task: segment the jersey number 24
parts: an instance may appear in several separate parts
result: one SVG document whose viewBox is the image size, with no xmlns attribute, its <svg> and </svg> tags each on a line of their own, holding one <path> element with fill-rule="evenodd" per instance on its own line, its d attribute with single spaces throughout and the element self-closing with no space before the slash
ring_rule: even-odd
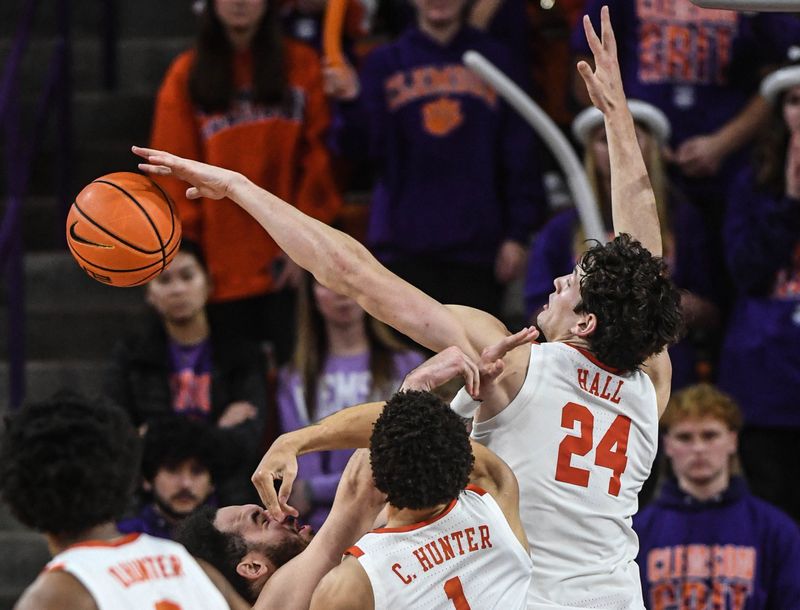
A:
<svg viewBox="0 0 800 610">
<path fill-rule="evenodd" d="M 570 465 L 572 454 L 584 456 L 590 452 L 594 445 L 593 431 L 594 425 L 594 416 L 586 406 L 570 402 L 562 408 L 561 427 L 573 430 L 576 422 L 580 423 L 580 436 L 567 435 L 560 443 L 555 478 L 559 481 L 583 487 L 588 487 L 590 470 Z M 615 496 L 620 495 L 621 477 L 627 465 L 627 448 L 631 422 L 630 418 L 618 414 L 598 444 L 595 453 L 595 464 L 612 470 L 612 476 L 609 483 L 608 494 Z"/>
</svg>

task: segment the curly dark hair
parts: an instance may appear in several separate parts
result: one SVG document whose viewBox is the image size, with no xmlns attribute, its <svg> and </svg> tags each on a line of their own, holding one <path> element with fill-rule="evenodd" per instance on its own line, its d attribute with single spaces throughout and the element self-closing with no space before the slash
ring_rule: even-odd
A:
<svg viewBox="0 0 800 610">
<path fill-rule="evenodd" d="M 393 394 L 375 424 L 370 441 L 370 458 L 376 487 L 387 495 L 389 503 L 398 508 L 424 509 L 453 500 L 464 490 L 474 463 L 474 458 L 464 421 L 439 398 L 430 392 L 418 391 L 405 391 Z"/>
<path fill-rule="evenodd" d="M 581 301 L 575 309 L 576 313 L 593 313 L 597 318 L 597 328 L 590 338 L 591 349 L 601 361 L 610 366 L 627 371 L 636 369 L 648 358 L 679 339 L 684 331 L 680 303 L 680 293 L 670 279 L 664 261 L 650 252 L 628 234 L 621 234 L 609 243 L 595 245 L 583 255 L 580 265 L 584 273 L 580 285 Z"/>
<path fill-rule="evenodd" d="M 0 492 L 16 517 L 28 527 L 50 534 L 62 536 L 76 536 L 93 527 L 118 519 L 127 507 L 135 484 L 139 467 L 140 447 L 139 438 L 126 413 L 118 407 L 102 398 L 90 399 L 72 392 L 61 391 L 45 401 L 26 405 L 11 419 L 0 443 Z"/>
<path fill-rule="evenodd" d="M 247 553 L 248 547 L 244 538 L 238 534 L 223 532 L 217 529 L 214 524 L 217 512 L 217 508 L 202 506 L 189 516 L 181 521 L 176 531 L 175 540 L 184 546 L 193 557 L 207 561 L 221 573 L 243 598 L 254 603 L 257 596 L 251 589 L 247 580 L 236 572 L 236 568 L 240 561 Z"/>
<path fill-rule="evenodd" d="M 216 481 L 223 465 L 215 439 L 214 430 L 209 428 L 208 424 L 179 415 L 171 414 L 150 421 L 144 439 L 141 473 L 145 480 L 152 482 L 160 468 L 173 468 L 190 459 L 195 459 L 210 472 L 212 481 Z"/>
</svg>

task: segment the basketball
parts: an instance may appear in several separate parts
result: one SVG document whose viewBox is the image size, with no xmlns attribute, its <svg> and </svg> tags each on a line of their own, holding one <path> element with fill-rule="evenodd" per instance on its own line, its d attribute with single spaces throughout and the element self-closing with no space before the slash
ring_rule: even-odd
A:
<svg viewBox="0 0 800 610">
<path fill-rule="evenodd" d="M 81 190 L 68 212 L 66 228 L 67 242 L 71 253 L 82 269 L 93 279 L 112 286 L 124 287 L 140 285 L 157 276 L 170 262 L 178 250 L 181 237 L 181 226 L 172 201 L 162 188 L 146 176 L 129 172 L 120 172 L 105 175 L 96 179 Z"/>
</svg>

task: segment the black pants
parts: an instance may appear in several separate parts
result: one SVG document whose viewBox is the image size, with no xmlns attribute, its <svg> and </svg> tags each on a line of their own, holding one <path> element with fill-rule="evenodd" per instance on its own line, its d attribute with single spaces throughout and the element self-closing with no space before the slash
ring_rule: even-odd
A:
<svg viewBox="0 0 800 610">
<path fill-rule="evenodd" d="M 740 435 L 740 456 L 750 489 L 756 495 L 779 507 L 790 515 L 796 522 L 800 523 L 800 487 L 797 480 L 798 446 L 800 446 L 800 428 L 777 428 L 749 427 L 744 429 Z"/>
<path fill-rule="evenodd" d="M 296 292 L 293 288 L 282 291 L 245 299 L 208 304 L 209 321 L 215 332 L 223 332 L 234 337 L 245 337 L 258 342 L 267 342 L 272 343 L 277 364 L 284 364 L 290 359 L 294 348 Z"/>
<path fill-rule="evenodd" d="M 483 310 L 495 316 L 499 316 L 503 292 L 502 285 L 495 280 L 493 267 L 473 264 L 440 262 L 423 259 L 409 259 L 385 264 L 390 270 L 441 303 L 465 305 Z"/>
</svg>

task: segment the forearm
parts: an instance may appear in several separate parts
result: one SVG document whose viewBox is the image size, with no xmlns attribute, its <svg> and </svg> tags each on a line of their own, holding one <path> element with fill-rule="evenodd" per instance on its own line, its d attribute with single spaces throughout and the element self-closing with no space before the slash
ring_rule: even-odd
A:
<svg viewBox="0 0 800 610">
<path fill-rule="evenodd" d="M 736 116 L 717 131 L 715 136 L 719 141 L 722 152 L 726 156 L 736 151 L 752 139 L 760 127 L 764 125 L 769 115 L 770 109 L 769 105 L 765 99 L 759 95 L 755 95 L 743 109 Z"/>
<path fill-rule="evenodd" d="M 611 174 L 612 211 L 615 234 L 627 233 L 637 240 L 655 256 L 662 256 L 662 246 L 660 228 L 657 212 L 655 198 L 636 136 L 633 120 L 626 104 L 618 104 L 605 114 L 605 123 L 608 140 Z"/>
<path fill-rule="evenodd" d="M 384 408 L 384 401 L 359 405 L 342 410 L 316 423 L 292 432 L 281 435 L 276 442 L 290 446 L 297 456 L 317 451 L 368 447 L 374 424 Z"/>
</svg>

